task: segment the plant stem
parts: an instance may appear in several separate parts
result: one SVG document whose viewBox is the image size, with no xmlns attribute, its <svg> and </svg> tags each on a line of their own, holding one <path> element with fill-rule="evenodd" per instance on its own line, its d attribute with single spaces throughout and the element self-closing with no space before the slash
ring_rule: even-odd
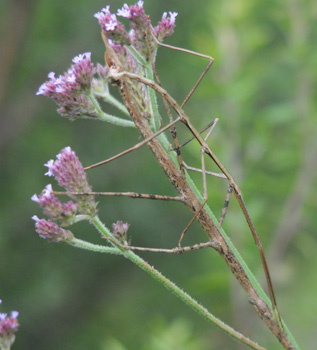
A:
<svg viewBox="0 0 317 350">
<path fill-rule="evenodd" d="M 116 240 L 109 230 L 100 220 L 97 216 L 92 221 L 92 223 L 102 235 L 111 239 L 111 242 L 122 255 L 134 263 L 169 290 L 203 317 L 226 332 L 235 339 L 243 343 L 252 349 L 265 350 L 265 349 L 233 329 L 214 316 L 205 308 L 175 284 L 163 275 L 139 256 L 130 250 L 127 250 L 119 246 L 115 246 Z M 103 252 L 98 245 L 98 250 L 95 251 Z M 93 244 L 90 250 L 94 250 Z"/>
<path fill-rule="evenodd" d="M 98 102 L 92 92 L 91 94 L 90 92 L 89 97 L 97 112 L 100 119 L 108 122 L 112 124 L 124 127 L 131 127 L 135 128 L 135 125 L 133 121 L 124 119 L 114 116 L 113 116 L 102 111 Z"/>
<path fill-rule="evenodd" d="M 106 246 L 93 244 L 89 242 L 80 239 L 74 238 L 73 239 L 69 244 L 73 246 L 74 247 L 86 250 L 103 253 L 108 253 L 112 254 L 121 255 L 122 253 L 120 250 L 114 247 L 110 247 Z"/>
</svg>

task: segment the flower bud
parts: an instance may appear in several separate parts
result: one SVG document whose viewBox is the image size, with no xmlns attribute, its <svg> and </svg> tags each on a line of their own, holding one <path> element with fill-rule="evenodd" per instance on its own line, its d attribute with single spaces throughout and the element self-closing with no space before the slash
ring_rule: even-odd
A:
<svg viewBox="0 0 317 350">
<path fill-rule="evenodd" d="M 128 223 L 124 223 L 121 221 L 117 221 L 117 222 L 112 224 L 113 230 L 113 235 L 121 241 L 119 242 L 121 242 L 125 243 L 127 240 L 127 231 L 129 227 L 129 225 Z"/>
</svg>

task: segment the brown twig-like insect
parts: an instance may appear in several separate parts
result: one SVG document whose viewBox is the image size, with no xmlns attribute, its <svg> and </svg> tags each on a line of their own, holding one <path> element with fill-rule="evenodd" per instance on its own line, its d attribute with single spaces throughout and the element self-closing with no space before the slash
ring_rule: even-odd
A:
<svg viewBox="0 0 317 350">
<path fill-rule="evenodd" d="M 106 61 L 110 69 L 111 78 L 118 85 L 125 104 L 136 126 L 145 140 L 115 156 L 86 168 L 87 170 L 118 158 L 147 144 L 157 159 L 159 164 L 180 195 L 176 197 L 170 197 L 169 200 L 178 200 L 185 204 L 195 215 L 182 234 L 179 242 L 179 246 L 173 249 L 162 249 L 135 247 L 122 244 L 125 249 L 143 250 L 168 253 L 180 253 L 190 250 L 211 247 L 218 251 L 225 260 L 231 270 L 247 293 L 251 303 L 260 317 L 277 337 L 284 347 L 290 349 L 294 348 L 283 329 L 282 323 L 262 245 L 248 212 L 240 189 L 232 177 L 212 151 L 206 142 L 211 133 L 212 128 L 204 139 L 193 126 L 188 117 L 181 108 L 190 97 L 214 60 L 208 56 L 209 60 L 207 67 L 181 106 L 158 84 L 151 80 L 125 71 L 117 56 L 108 42 L 104 31 L 102 35 L 106 46 Z M 259 297 L 247 274 L 219 230 L 225 216 L 232 191 L 238 200 L 260 253 L 261 259 L 265 273 L 275 318 L 266 302 Z M 172 120 L 170 112 L 170 122 L 155 133 L 150 128 L 146 119 L 139 110 L 129 90 L 129 83 L 132 79 L 153 89 L 161 95 L 165 103 L 173 108 L 177 115 L 176 119 Z M 179 166 L 176 165 L 157 138 L 162 132 L 174 126 L 180 121 L 187 127 L 201 146 L 201 157 L 202 169 L 189 168 L 182 160 L 179 154 L 179 150 L 183 145 L 179 145 L 177 138 L 173 137 Z M 206 183 L 205 154 L 210 157 L 222 173 L 216 175 L 228 179 L 228 190 L 223 210 L 218 224 L 214 223 L 209 214 L 205 204 L 207 200 L 207 187 Z M 180 244 L 186 230 L 196 218 L 209 236 L 209 241 L 188 247 L 181 247 Z M 187 183 L 183 167 L 189 170 L 197 170 L 202 172 L 204 192 L 202 201 L 193 191 L 191 186 Z M 133 198 L 137 198 L 167 200 L 165 196 L 125 193 L 109 193 L 104 195 L 119 196 L 125 196 Z M 101 193 L 92 192 L 90 193 L 68 193 L 72 195 L 102 195 Z"/>
</svg>

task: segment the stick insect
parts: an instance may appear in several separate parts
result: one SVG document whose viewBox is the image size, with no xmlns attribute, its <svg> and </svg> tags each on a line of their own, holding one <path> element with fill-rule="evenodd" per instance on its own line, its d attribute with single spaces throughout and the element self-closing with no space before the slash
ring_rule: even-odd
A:
<svg viewBox="0 0 317 350">
<path fill-rule="evenodd" d="M 134 119 L 138 128 L 146 131 L 141 131 L 144 140 L 127 150 L 107 160 L 93 165 L 86 168 L 86 170 L 104 164 L 141 147 L 146 144 L 152 147 L 152 151 L 158 159 L 165 161 L 160 155 L 155 153 L 154 145 L 157 141 L 158 136 L 164 131 L 174 126 L 176 123 L 181 122 L 186 126 L 201 146 L 201 159 L 202 169 L 195 169 L 202 173 L 204 190 L 203 197 L 204 201 L 196 204 L 193 209 L 194 217 L 183 232 L 180 239 L 178 247 L 173 249 L 162 249 L 135 247 L 125 245 L 121 245 L 126 249 L 133 249 L 164 252 L 167 253 L 180 253 L 185 251 L 207 247 L 215 247 L 215 240 L 212 232 L 218 231 L 223 221 L 230 198 L 231 193 L 233 192 L 241 207 L 249 226 L 256 244 L 259 250 L 261 259 L 265 273 L 274 313 L 277 320 L 277 330 L 275 330 L 275 334 L 281 334 L 281 329 L 282 323 L 276 300 L 270 275 L 261 242 L 250 217 L 243 199 L 241 191 L 232 177 L 209 147 L 207 141 L 213 129 L 212 127 L 206 137 L 202 138 L 199 132 L 192 125 L 188 117 L 182 109 L 182 107 L 188 100 L 211 65 L 213 61 L 211 57 L 203 55 L 203 57 L 209 57 L 209 62 L 207 67 L 182 104 L 178 105 L 176 101 L 158 84 L 153 81 L 138 75 L 124 71 L 118 58 L 109 44 L 105 33 L 103 33 L 103 38 L 107 48 L 106 55 L 106 61 L 111 71 L 111 77 L 116 84 L 120 87 L 126 105 L 132 117 L 137 117 Z M 208 230 L 212 231 L 209 236 L 211 241 L 205 243 L 201 243 L 190 247 L 181 247 L 180 243 L 184 234 L 193 221 L 197 218 L 202 221 L 204 209 L 207 198 L 206 173 L 208 174 L 205 168 L 205 153 L 217 165 L 222 173 L 217 175 L 228 180 L 228 190 L 223 210 L 217 226 L 210 222 Z M 176 119 L 172 121 L 170 116 L 170 123 L 155 133 L 145 127 L 142 120 L 142 116 L 138 118 L 138 114 L 133 103 L 133 99 L 127 89 L 127 82 L 135 80 L 153 89 L 162 96 L 164 101 L 173 108 L 177 115 Z M 188 199 L 181 190 L 182 183 L 185 179 L 183 167 L 189 170 L 194 170 L 189 167 L 178 156 L 179 166 L 182 172 L 175 171 L 171 172 L 166 168 L 165 172 L 170 178 L 175 187 L 179 190 L 180 196 L 173 199 L 181 201 L 188 206 Z M 137 194 L 125 194 L 121 193 L 120 195 L 134 198 L 163 199 L 158 196 Z M 184 145 L 179 145 L 177 137 L 173 137 L 175 145 L 175 150 L 178 155 L 180 147 Z M 90 193 L 73 193 L 73 195 L 101 195 L 101 193 L 92 192 Z M 272 330 L 275 326 L 273 326 L 271 320 L 266 322 L 271 322 L 269 326 Z"/>
<path fill-rule="evenodd" d="M 186 126 L 201 146 L 201 158 L 204 193 L 204 200 L 207 200 L 207 196 L 206 175 L 204 155 L 209 156 L 217 166 L 228 181 L 228 190 L 224 208 L 218 224 L 218 228 L 220 227 L 224 218 L 226 212 L 226 208 L 229 202 L 231 193 L 233 192 L 241 208 L 246 219 L 256 244 L 259 250 L 262 264 L 264 269 L 270 296 L 273 308 L 278 316 L 279 320 L 281 320 L 269 271 L 262 244 L 256 230 L 248 211 L 240 189 L 234 179 L 225 168 L 217 157 L 212 151 L 206 142 L 214 128 L 211 128 L 206 137 L 202 138 L 200 134 L 191 123 L 188 117 L 182 109 L 182 107 L 187 102 L 206 73 L 214 61 L 213 57 L 199 54 L 197 55 L 210 59 L 205 69 L 181 105 L 180 107 L 175 100 L 158 84 L 146 78 L 127 72 L 120 72 L 116 74 L 113 74 L 113 79 L 118 80 L 123 77 L 138 81 L 157 91 L 163 98 L 175 111 L 180 119 Z M 106 36 L 103 32 L 103 38 L 107 48 L 107 52 L 110 51 Z M 179 50 L 194 54 L 192 51 L 175 48 Z M 158 43 L 162 46 L 172 48 L 171 46 Z M 179 150 L 178 141 L 175 148 Z"/>
</svg>

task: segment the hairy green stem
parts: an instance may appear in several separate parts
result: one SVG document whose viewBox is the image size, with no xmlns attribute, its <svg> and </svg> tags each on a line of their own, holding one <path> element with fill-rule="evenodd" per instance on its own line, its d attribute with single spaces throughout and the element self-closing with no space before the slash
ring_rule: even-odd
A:
<svg viewBox="0 0 317 350">
<path fill-rule="evenodd" d="M 103 253 L 108 253 L 112 254 L 121 255 L 122 253 L 118 248 L 114 247 L 110 247 L 101 245 L 93 244 L 89 242 L 80 239 L 74 238 L 73 238 L 71 242 L 68 243 L 74 247 L 86 250 Z"/>
<path fill-rule="evenodd" d="M 205 308 L 175 284 L 163 275 L 152 266 L 151 266 L 143 259 L 132 251 L 115 245 L 115 242 L 118 242 L 111 233 L 109 229 L 103 224 L 97 216 L 91 221 L 100 233 L 111 240 L 111 244 L 126 258 L 130 260 L 169 290 L 203 317 L 226 332 L 235 339 L 243 343 L 253 349 L 264 350 L 265 349 L 233 329 L 214 316 Z M 106 252 L 101 249 L 100 246 L 96 246 L 96 251 L 101 252 Z M 94 250 L 94 245 L 89 244 L 89 250 Z M 83 249 L 88 249 L 83 243 Z M 77 247 L 81 247 L 78 244 Z"/>
<path fill-rule="evenodd" d="M 102 110 L 98 102 L 92 92 L 91 94 L 90 92 L 89 97 L 97 112 L 100 120 L 102 120 L 110 123 L 116 125 L 124 127 L 131 127 L 135 128 L 135 125 L 133 121 L 128 120 L 113 116 L 102 111 Z"/>
</svg>

